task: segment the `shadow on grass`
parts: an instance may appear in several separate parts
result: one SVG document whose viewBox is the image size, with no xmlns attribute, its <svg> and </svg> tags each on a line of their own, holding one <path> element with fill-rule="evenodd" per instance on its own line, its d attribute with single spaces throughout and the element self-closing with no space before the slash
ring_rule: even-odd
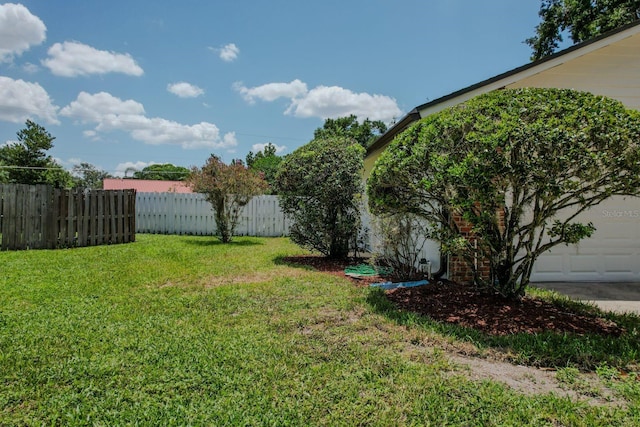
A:
<svg viewBox="0 0 640 427">
<path fill-rule="evenodd" d="M 362 258 L 356 258 L 350 257 L 342 259 L 333 259 L 317 254 L 312 254 L 308 255 L 286 256 L 278 256 L 274 258 L 274 264 L 279 265 L 283 265 L 314 271 L 343 274 L 346 267 L 361 264 L 366 262 L 366 260 Z"/>
<path fill-rule="evenodd" d="M 283 266 L 298 268 L 310 271 L 319 271 L 311 265 L 306 265 L 295 261 L 295 257 L 283 256 L 284 255 L 279 255 L 275 257 L 274 256 L 273 261 L 274 265 Z"/>
<path fill-rule="evenodd" d="M 595 307 L 559 297 L 547 298 L 577 314 L 597 314 L 616 323 L 626 331 L 619 337 L 594 334 L 579 335 L 570 333 L 557 333 L 549 331 L 537 334 L 529 334 L 523 333 L 499 336 L 490 335 L 471 328 L 434 320 L 427 316 L 407 311 L 399 310 L 387 298 L 383 290 L 372 288 L 367 296 L 367 302 L 375 312 L 382 314 L 396 323 L 407 327 L 422 328 L 447 337 L 474 344 L 480 349 L 493 349 L 504 353 L 512 362 L 534 366 L 555 368 L 571 366 L 586 371 L 594 371 L 598 366 L 607 365 L 621 368 L 637 365 L 640 359 L 640 316 L 627 314 L 602 313 Z"/>
<path fill-rule="evenodd" d="M 224 243 L 220 241 L 217 237 L 213 236 L 206 236 L 202 237 L 195 237 L 187 239 L 185 243 L 197 246 L 222 246 L 226 245 L 230 247 L 236 247 L 253 246 L 264 245 L 264 242 L 259 239 L 255 238 L 247 237 L 235 237 L 232 241 L 228 243 Z"/>
</svg>

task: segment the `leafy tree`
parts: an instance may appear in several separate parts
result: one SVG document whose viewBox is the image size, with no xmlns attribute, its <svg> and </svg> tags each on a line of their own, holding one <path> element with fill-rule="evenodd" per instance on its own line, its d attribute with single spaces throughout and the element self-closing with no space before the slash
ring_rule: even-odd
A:
<svg viewBox="0 0 640 427">
<path fill-rule="evenodd" d="M 215 155 L 211 155 L 204 166 L 200 168 L 194 167 L 187 180 L 193 191 L 204 194 L 214 210 L 218 238 L 224 243 L 231 242 L 237 225 L 242 208 L 255 196 L 263 193 L 268 185 L 259 174 L 245 167 L 241 160 L 237 160 L 228 165 Z"/>
<path fill-rule="evenodd" d="M 142 169 L 142 171 L 135 171 L 133 174 L 133 178 L 137 179 L 156 180 L 181 181 L 187 179 L 190 173 L 188 168 L 180 166 L 176 166 L 170 163 L 164 164 L 156 164 L 150 165 Z"/>
<path fill-rule="evenodd" d="M 75 182 L 74 178 L 69 171 L 65 169 L 60 165 L 56 162 L 52 160 L 49 164 L 44 172 L 44 183 L 51 185 L 57 188 L 72 188 Z"/>
<path fill-rule="evenodd" d="M 476 284 L 496 291 L 506 297 L 518 297 L 524 294 L 535 261 L 544 252 L 559 244 L 574 244 L 594 233 L 594 225 L 575 222 L 578 214 L 614 195 L 638 195 L 640 191 L 640 112 L 627 109 L 617 101 L 582 92 L 553 89 L 522 89 L 491 92 L 423 119 L 399 135 L 376 162 L 368 184 L 369 205 L 374 213 L 414 213 L 426 219 L 431 226 L 430 236 L 441 241 L 445 250 L 463 257 L 473 272 Z M 450 221 L 450 214 L 459 214 L 473 226 L 479 257 L 489 259 L 491 278 L 483 279 L 474 267 L 475 247 L 463 235 L 456 222 Z"/>
<path fill-rule="evenodd" d="M 263 150 L 255 154 L 250 151 L 246 157 L 247 166 L 251 169 L 262 173 L 270 188 L 273 189 L 275 184 L 275 177 L 279 166 L 282 160 L 282 157 L 276 154 L 276 148 L 272 143 L 268 143 Z"/>
<path fill-rule="evenodd" d="M 367 118 L 360 124 L 356 115 L 349 115 L 351 116 L 334 119 L 326 119 L 323 127 L 315 130 L 314 135 L 314 139 L 328 138 L 338 136 L 342 136 L 351 138 L 358 142 L 365 149 L 387 130 L 386 125 L 380 120 L 372 121 Z"/>
<path fill-rule="evenodd" d="M 574 43 L 582 42 L 619 27 L 637 20 L 640 9 L 640 0 L 543 0 L 539 12 L 542 21 L 535 27 L 536 35 L 524 41 L 533 49 L 532 60 L 536 60 L 552 54 L 563 40 L 563 33 L 567 32 Z"/>
<path fill-rule="evenodd" d="M 18 141 L 0 147 L 0 161 L 11 168 L 6 169 L 8 176 L 8 182 L 12 183 L 33 184 L 41 184 L 46 183 L 64 187 L 68 177 L 64 177 L 58 170 L 62 168 L 46 152 L 52 148 L 54 137 L 43 127 L 28 119 L 25 128 L 17 132 Z M 57 173 L 47 172 L 49 168 L 56 169 Z"/>
<path fill-rule="evenodd" d="M 103 179 L 112 177 L 108 172 L 99 169 L 89 163 L 83 162 L 74 166 L 72 170 L 74 177 L 74 187 L 82 188 L 99 189 L 103 189 Z"/>
<path fill-rule="evenodd" d="M 0 161 L 0 184 L 9 182 L 9 174 L 8 169 L 6 163 L 5 165 L 1 159 Z"/>
<path fill-rule="evenodd" d="M 276 176 L 276 188 L 284 213 L 294 220 L 290 232 L 291 239 L 300 246 L 315 250 L 331 258 L 343 258 L 348 256 L 350 245 L 356 238 L 360 219 L 359 205 L 362 186 L 360 173 L 363 165 L 364 148 L 349 138 L 333 136 L 329 138 L 315 139 L 296 150 L 284 159 Z"/>
</svg>

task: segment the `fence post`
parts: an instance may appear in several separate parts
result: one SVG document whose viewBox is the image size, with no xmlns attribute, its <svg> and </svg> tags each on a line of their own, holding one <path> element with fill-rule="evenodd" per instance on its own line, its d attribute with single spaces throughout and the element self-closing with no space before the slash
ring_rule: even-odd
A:
<svg viewBox="0 0 640 427">
<path fill-rule="evenodd" d="M 43 224 L 42 237 L 44 241 L 44 248 L 50 249 L 54 249 L 58 247 L 57 237 L 59 233 L 59 198 L 60 190 L 49 187 L 46 192 L 42 207 L 43 210 L 41 214 L 42 222 Z"/>
</svg>

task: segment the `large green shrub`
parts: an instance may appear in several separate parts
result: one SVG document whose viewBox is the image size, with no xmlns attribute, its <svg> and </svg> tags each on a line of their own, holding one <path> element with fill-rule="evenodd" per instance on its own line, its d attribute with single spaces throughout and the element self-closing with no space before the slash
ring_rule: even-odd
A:
<svg viewBox="0 0 640 427">
<path fill-rule="evenodd" d="M 350 138 L 336 136 L 327 138 L 315 139 L 296 150 L 284 159 L 276 176 L 276 188 L 284 213 L 294 221 L 290 231 L 291 239 L 300 246 L 317 251 L 331 258 L 343 258 L 348 256 L 349 251 L 357 236 L 360 220 L 360 204 L 362 188 L 361 176 L 364 148 Z"/>
<path fill-rule="evenodd" d="M 441 241 L 445 250 L 462 256 L 474 272 L 475 280 L 481 286 L 494 289 L 508 298 L 524 295 L 536 259 L 555 245 L 576 243 L 592 234 L 594 226 L 573 221 L 579 213 L 614 195 L 638 195 L 640 186 L 640 113 L 628 110 L 618 101 L 582 92 L 552 89 L 520 89 L 491 92 L 423 119 L 399 135 L 377 161 L 368 184 L 369 204 L 374 213 L 410 212 L 421 216 L 433 225 L 433 237 Z M 477 238 L 477 248 L 463 237 L 457 224 L 449 219 L 452 213 L 459 213 L 472 225 Z M 478 255 L 490 260 L 491 277 L 487 280 L 479 276 L 474 261 Z M 556 216 L 563 209 L 563 217 Z"/>
</svg>

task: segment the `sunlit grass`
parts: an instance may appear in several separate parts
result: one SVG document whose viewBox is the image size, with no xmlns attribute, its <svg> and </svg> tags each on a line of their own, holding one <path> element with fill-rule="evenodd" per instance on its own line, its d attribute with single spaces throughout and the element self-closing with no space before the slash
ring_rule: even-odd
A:
<svg viewBox="0 0 640 427">
<path fill-rule="evenodd" d="M 235 244 L 221 245 L 211 238 L 139 235 L 133 244 L 51 251 L 2 252 L 0 258 L 0 425 L 480 425 L 632 425 L 640 423 L 636 384 L 612 370 L 602 373 L 629 403 L 622 407 L 594 407 L 551 395 L 526 397 L 498 383 L 470 381 L 452 365 L 438 344 L 470 342 L 449 332 L 426 327 L 422 319 L 402 320 L 376 308 L 368 289 L 354 287 L 345 279 L 281 264 L 281 258 L 301 252 L 286 239 L 238 238 Z"/>
</svg>

